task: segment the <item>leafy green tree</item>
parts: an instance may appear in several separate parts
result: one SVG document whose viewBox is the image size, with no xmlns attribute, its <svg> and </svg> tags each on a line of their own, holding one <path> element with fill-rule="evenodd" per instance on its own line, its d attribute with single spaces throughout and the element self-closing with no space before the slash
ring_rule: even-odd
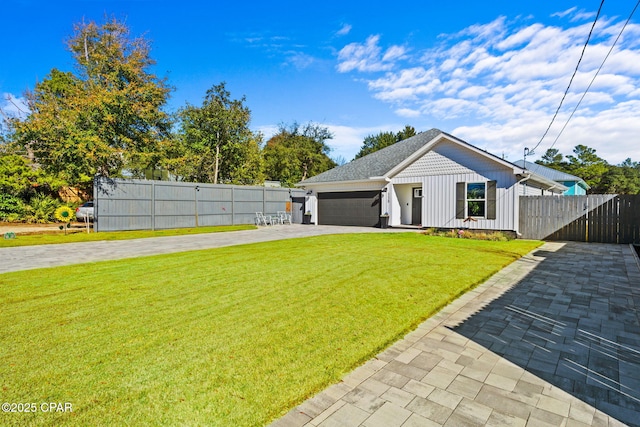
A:
<svg viewBox="0 0 640 427">
<path fill-rule="evenodd" d="M 638 162 L 634 162 L 628 157 L 624 162 L 619 165 L 613 165 L 609 166 L 608 170 L 602 178 L 600 185 L 603 192 L 615 194 L 640 194 L 640 165 Z"/>
<path fill-rule="evenodd" d="M 566 164 L 563 160 L 564 156 L 560 153 L 558 149 L 548 149 L 545 153 L 540 160 L 536 161 L 536 163 L 552 168 L 557 169 L 566 169 Z"/>
<path fill-rule="evenodd" d="M 415 128 L 409 125 L 405 125 L 405 128 L 397 133 L 396 137 L 397 135 L 398 142 L 408 138 L 416 135 L 416 131 Z"/>
<path fill-rule="evenodd" d="M 260 146 L 262 136 L 249 130 L 250 111 L 244 104 L 246 98 L 232 99 L 223 82 L 208 89 L 201 107 L 188 105 L 179 112 L 180 127 L 179 142 L 183 152 L 171 162 L 173 170 L 177 175 L 188 181 L 247 184 L 253 184 L 262 182 Z"/>
<path fill-rule="evenodd" d="M 65 185 L 65 182 L 45 173 L 45 172 L 35 166 L 24 156 L 16 154 L 0 154 L 0 194 L 4 194 L 14 196 L 26 200 L 36 192 L 54 195 L 58 190 Z"/>
<path fill-rule="evenodd" d="M 44 80 L 37 83 L 33 91 L 26 94 L 30 114 L 24 119 L 14 118 L 10 120 L 11 138 L 33 153 L 36 162 L 49 173 L 57 174 L 72 185 L 88 189 L 95 174 L 118 176 L 126 169 L 139 177 L 147 167 L 155 167 L 161 159 L 163 146 L 169 139 L 171 123 L 167 114 L 162 111 L 171 89 L 149 70 L 154 63 L 149 54 L 149 43 L 142 38 L 131 38 L 127 27 L 114 19 L 100 26 L 94 22 L 77 24 L 74 35 L 68 40 L 67 46 L 75 62 L 76 73 L 64 72 L 54 68 Z"/>
<path fill-rule="evenodd" d="M 596 154 L 596 150 L 582 145 L 577 145 L 573 150 L 574 155 L 564 156 L 569 161 L 563 161 L 563 155 L 556 149 L 550 149 L 536 163 L 583 178 L 591 188 L 588 192 L 599 194 L 607 193 L 612 194 L 640 194 L 640 163 L 627 159 L 619 165 L 610 165 Z"/>
<path fill-rule="evenodd" d="M 369 135 L 363 140 L 363 144 L 359 152 L 356 154 L 355 159 L 365 156 L 381 149 L 387 147 L 417 134 L 413 126 L 406 125 L 404 129 L 396 133 L 390 132 L 381 132 L 376 135 Z"/>
<path fill-rule="evenodd" d="M 601 180 L 608 170 L 608 163 L 603 159 L 596 155 L 596 150 L 592 148 L 582 145 L 578 145 L 573 149 L 574 155 L 565 156 L 569 162 L 567 166 L 567 172 L 583 179 L 591 188 L 591 193 L 601 193 L 604 189 L 601 185 Z"/>
<path fill-rule="evenodd" d="M 336 166 L 336 162 L 329 157 L 330 147 L 326 144 L 327 140 L 334 137 L 326 127 L 311 123 L 301 126 L 297 122 L 290 126 L 281 125 L 278 133 L 269 140 L 263 150 L 265 173 L 267 179 L 280 181 L 284 186 L 292 186 L 296 183 L 323 172 Z"/>
<path fill-rule="evenodd" d="M 568 161 L 563 160 L 563 155 L 556 149 L 549 149 L 541 159 L 535 162 L 551 168 L 577 176 L 583 179 L 591 186 L 590 193 L 600 194 L 604 193 L 617 194 L 640 194 L 640 163 L 635 162 L 628 158 L 619 165 L 610 165 L 603 159 L 596 155 L 596 150 L 579 144 L 573 149 L 574 155 L 564 156 Z"/>
<path fill-rule="evenodd" d="M 362 147 L 361 147 L 360 151 L 356 154 L 355 159 L 365 156 L 381 149 L 387 147 L 396 143 L 397 141 L 396 135 L 392 132 L 381 132 L 376 135 L 369 135 L 364 138 Z"/>
</svg>

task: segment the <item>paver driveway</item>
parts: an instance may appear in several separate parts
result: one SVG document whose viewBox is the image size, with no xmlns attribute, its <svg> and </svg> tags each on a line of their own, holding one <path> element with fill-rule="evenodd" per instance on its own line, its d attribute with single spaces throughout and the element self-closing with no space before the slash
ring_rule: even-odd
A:
<svg viewBox="0 0 640 427">
<path fill-rule="evenodd" d="M 383 230 L 375 228 L 328 226 L 307 226 L 299 224 L 263 227 L 254 230 L 161 237 L 111 241 L 103 241 L 4 248 L 0 248 L 0 273 L 30 269 L 127 258 L 151 255 L 173 253 L 192 250 L 207 249 L 235 245 L 326 234 L 374 232 L 406 232 L 406 229 L 391 229 Z"/>
<path fill-rule="evenodd" d="M 547 243 L 542 247 L 505 268 L 482 285 L 461 297 L 389 349 L 353 372 L 342 381 L 302 404 L 275 422 L 272 426 L 404 426 L 586 426 L 640 425 L 640 267 L 630 246 L 580 243 Z"/>
</svg>

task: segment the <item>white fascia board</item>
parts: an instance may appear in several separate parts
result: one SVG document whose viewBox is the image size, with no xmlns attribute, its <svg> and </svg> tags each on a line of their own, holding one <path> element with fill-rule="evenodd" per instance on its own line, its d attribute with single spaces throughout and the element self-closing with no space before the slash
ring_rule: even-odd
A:
<svg viewBox="0 0 640 427">
<path fill-rule="evenodd" d="M 374 181 L 378 180 L 381 181 L 381 184 L 386 184 L 386 177 L 374 177 L 376 178 L 371 178 L 363 180 L 334 181 L 330 181 L 314 183 L 308 183 L 302 182 L 295 184 L 295 187 L 299 187 L 303 188 L 310 187 L 335 186 L 337 185 L 360 184 L 370 184 Z"/>
<path fill-rule="evenodd" d="M 550 191 L 554 191 L 554 189 L 557 189 L 557 192 L 563 193 L 569 188 L 560 183 L 546 178 L 540 175 L 528 171 L 524 174 L 530 176 L 528 182 L 537 183 L 542 189 Z"/>
</svg>

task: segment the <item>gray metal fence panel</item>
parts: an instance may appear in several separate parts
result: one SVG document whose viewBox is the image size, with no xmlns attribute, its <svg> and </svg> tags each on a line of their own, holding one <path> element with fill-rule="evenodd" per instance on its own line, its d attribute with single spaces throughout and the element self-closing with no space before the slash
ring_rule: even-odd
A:
<svg viewBox="0 0 640 427">
<path fill-rule="evenodd" d="M 181 228 L 204 226 L 247 224 L 254 223 L 257 211 L 267 214 L 274 214 L 291 206 L 292 197 L 298 199 L 305 196 L 304 190 L 294 189 L 216 184 L 114 179 L 99 177 L 94 181 L 94 196 L 96 215 L 96 231 L 108 231 Z"/>
</svg>

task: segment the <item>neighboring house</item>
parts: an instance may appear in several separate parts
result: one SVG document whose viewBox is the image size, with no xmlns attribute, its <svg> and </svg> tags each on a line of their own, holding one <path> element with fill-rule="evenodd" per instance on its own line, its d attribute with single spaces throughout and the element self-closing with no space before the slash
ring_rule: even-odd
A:
<svg viewBox="0 0 640 427">
<path fill-rule="evenodd" d="M 377 226 L 380 214 L 389 214 L 389 226 L 413 225 L 442 228 L 465 228 L 516 231 L 519 223 L 519 196 L 525 192 L 525 181 L 527 194 L 533 195 L 545 192 L 560 194 L 566 191 L 566 187 L 542 176 L 526 170 L 437 129 L 431 129 L 378 151 L 295 184 L 307 190 L 306 210 L 313 212 L 311 222 L 319 224 L 338 225 Z"/>
<path fill-rule="evenodd" d="M 541 165 L 535 163 L 527 162 L 523 160 L 519 160 L 513 163 L 522 168 L 523 167 L 532 172 L 564 185 L 567 189 L 564 193 L 564 195 L 586 195 L 590 187 L 584 180 L 576 176 Z"/>
</svg>

